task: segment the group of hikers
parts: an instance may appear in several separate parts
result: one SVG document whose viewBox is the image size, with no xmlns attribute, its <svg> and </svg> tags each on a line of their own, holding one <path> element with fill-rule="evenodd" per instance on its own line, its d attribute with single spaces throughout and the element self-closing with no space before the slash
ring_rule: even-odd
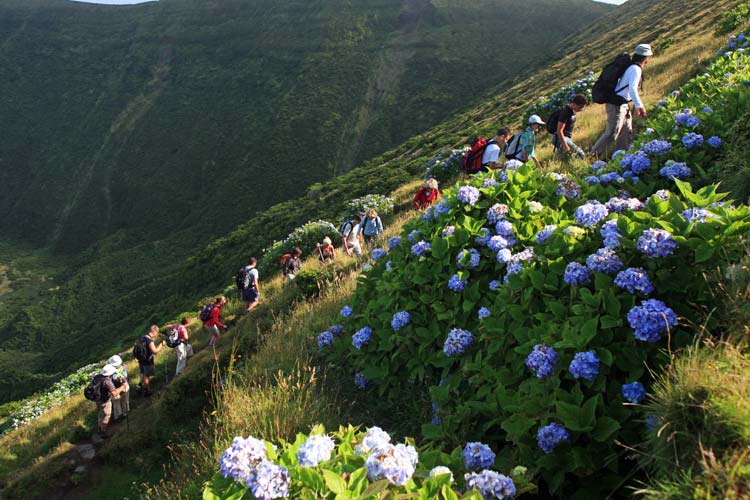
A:
<svg viewBox="0 0 750 500">
<path fill-rule="evenodd" d="M 551 142 L 557 154 L 573 154 L 583 158 L 587 155 L 572 139 L 577 113 L 590 104 L 588 97 L 578 93 L 561 109 L 554 111 L 546 122 L 536 114 L 531 116 L 524 131 L 512 135 L 509 128 L 501 127 L 490 141 L 478 137 L 464 159 L 464 170 L 470 174 L 502 169 L 508 160 L 533 161 L 537 167 L 541 166 L 536 156 L 536 137 L 543 127 L 552 135 Z M 598 159 L 603 158 L 613 141 L 618 149 L 629 149 L 633 136 L 631 101 L 637 116 L 646 117 L 647 112 L 640 95 L 643 69 L 654 54 L 649 44 L 638 44 L 632 57 L 625 52 L 604 68 L 592 91 L 593 102 L 606 105 L 607 127 L 590 150 L 590 155 Z M 109 422 L 126 418 L 130 409 L 128 375 L 120 356 L 114 355 L 84 390 L 86 398 L 96 402 L 99 408 L 98 429 L 100 435 L 106 438 Z M 152 324 L 148 333 L 138 340 L 132 352 L 139 365 L 140 381 L 137 387 L 138 392 L 146 396 L 151 395 L 150 380 L 155 374 L 154 358 L 163 348 L 165 343 L 174 349 L 177 357 L 176 378 L 185 370 L 188 357 L 194 354 L 189 342 L 188 319 L 183 317 L 178 324 L 167 326 L 168 338 L 157 346 L 155 342 L 160 333 L 158 326 Z M 357 213 L 343 222 L 339 230 L 344 253 L 348 256 L 363 257 L 363 248 L 371 248 L 384 230 L 382 221 L 374 207 L 363 213 Z M 246 265 L 237 272 L 236 284 L 247 313 L 259 305 L 259 277 L 256 257 L 251 257 Z M 220 296 L 204 307 L 199 314 L 204 329 L 210 336 L 208 346 L 215 348 L 223 329 L 228 328 L 220 319 L 223 307 L 228 302 L 226 296 Z M 423 183 L 414 195 L 413 206 L 415 210 L 426 210 L 440 198 L 438 182 L 431 178 Z M 301 268 L 302 249 L 295 247 L 291 252 L 283 255 L 280 262 L 285 284 L 291 284 Z M 337 253 L 329 236 L 315 246 L 320 265 L 335 263 Z"/>
</svg>

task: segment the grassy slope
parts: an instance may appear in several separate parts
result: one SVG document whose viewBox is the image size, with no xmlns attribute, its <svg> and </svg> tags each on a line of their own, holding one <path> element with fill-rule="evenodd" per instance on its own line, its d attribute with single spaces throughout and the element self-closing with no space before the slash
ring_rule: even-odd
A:
<svg viewBox="0 0 750 500">
<path fill-rule="evenodd" d="M 0 118 L 6 126 L 0 147 L 0 212 L 15 215 L 0 222 L 4 238 L 19 237 L 75 255 L 60 290 L 45 292 L 33 306 L 13 308 L 16 314 L 0 314 L 0 343 L 14 353 L 44 351 L 33 366 L 20 368 L 4 362 L 0 394 L 16 397 L 45 382 L 28 376 L 29 369 L 50 376 L 113 346 L 86 347 L 60 342 L 61 338 L 84 335 L 86 345 L 97 346 L 102 325 L 118 340 L 133 334 L 168 309 L 187 306 L 164 296 L 174 293 L 178 266 L 213 238 L 233 228 L 259 210 L 302 194 L 307 185 L 326 180 L 393 146 L 486 95 L 487 89 L 514 74 L 521 63 L 533 65 L 546 56 L 550 38 L 562 38 L 611 8 L 585 0 L 533 0 L 522 5 L 506 0 L 431 2 L 424 0 L 370 0 L 354 4 L 338 0 L 327 2 L 241 2 L 168 1 L 120 9 L 53 0 L 11 1 L 0 6 L 0 93 Z M 272 223 L 258 247 L 263 247 L 299 223 L 299 213 L 293 219 Z M 486 57 L 496 46 L 497 28 L 509 21 L 520 31 L 503 37 L 505 57 Z M 198 286 L 179 293 L 196 298 Z M 530 42 L 525 32 L 539 33 Z"/>
<path fill-rule="evenodd" d="M 351 288 L 345 285 L 317 304 L 307 303 L 291 312 L 289 318 L 283 317 L 276 321 L 267 309 L 258 311 L 258 320 L 266 316 L 265 327 L 268 333 L 261 351 L 256 354 L 240 376 L 246 384 L 262 384 L 267 375 L 281 369 L 289 378 L 296 363 L 304 367 L 315 334 L 335 320 L 335 312 L 346 300 Z M 703 44 L 698 54 L 709 55 L 718 44 L 710 32 L 709 25 L 707 21 L 701 28 L 695 28 L 691 36 L 682 40 L 683 50 L 667 51 L 665 55 L 652 66 L 650 82 L 661 82 L 659 91 L 649 84 L 648 95 L 651 102 L 667 90 L 672 89 L 676 82 L 684 81 L 697 67 L 685 62 L 696 58 L 691 48 Z M 239 398 L 248 392 L 256 394 L 258 399 L 231 406 L 220 407 L 220 414 L 208 418 L 212 424 L 220 420 L 228 422 L 220 431 L 220 442 L 212 449 L 214 435 L 204 436 L 204 440 L 196 446 L 205 446 L 201 451 L 216 453 L 231 432 L 261 434 L 267 427 L 269 417 L 280 418 L 289 415 L 270 414 L 259 403 L 266 391 L 241 391 L 233 396 Z M 278 434 L 269 434 L 268 438 L 305 429 L 306 424 L 316 420 L 315 412 L 311 412 L 305 421 L 278 422 L 274 424 Z M 598 120 L 595 109 L 582 114 L 580 123 L 589 123 L 583 129 L 588 130 L 592 138 L 595 134 L 595 124 Z M 194 492 L 200 483 L 200 477 L 210 474 L 212 470 L 201 470 L 197 479 L 183 483 Z M 356 422 L 356 407 L 350 412 L 345 399 L 342 406 L 346 421 L 353 417 Z M 327 420 L 331 418 L 330 407 L 317 412 L 317 419 Z M 257 332 L 257 326 L 245 320 L 238 331 L 247 330 Z M 170 489 L 167 485 L 151 491 L 157 498 Z M 201 463 L 206 467 L 212 466 L 213 462 L 203 456 Z M 228 246 L 225 242 L 214 249 L 227 251 Z M 183 474 L 193 468 L 183 468 L 176 469 Z M 247 355 L 254 350 L 243 350 L 243 355 Z M 370 420 L 359 414 L 360 421 Z M 644 15 L 656 17 L 653 11 Z M 462 123 L 463 118 L 458 118 L 455 123 Z M 272 391 L 267 391 L 268 396 L 271 400 Z M 703 8 L 710 10 L 704 3 Z M 737 2 L 725 2 L 730 5 Z"/>
</svg>

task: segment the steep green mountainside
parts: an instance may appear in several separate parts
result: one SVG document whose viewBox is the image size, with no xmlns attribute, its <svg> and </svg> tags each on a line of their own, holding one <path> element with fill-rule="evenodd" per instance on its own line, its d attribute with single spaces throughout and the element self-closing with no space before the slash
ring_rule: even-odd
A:
<svg viewBox="0 0 750 500">
<path fill-rule="evenodd" d="M 14 307 L 0 310 L 0 355 L 2 398 L 18 397 L 93 355 L 105 352 L 164 313 L 211 289 L 216 280 L 185 289 L 176 277 L 185 261 L 210 242 L 271 205 L 300 196 L 310 184 L 331 179 L 486 96 L 499 83 L 540 65 L 562 47 L 562 40 L 612 8 L 589 0 L 491 0 L 450 2 L 409 0 L 298 2 L 169 0 L 132 7 L 112 8 L 58 0 L 8 0 L 0 4 L 0 124 L 0 213 L 14 215 L 0 220 L 4 244 L 49 249 L 70 263 L 55 274 L 57 286 L 30 297 L 27 290 L 7 295 Z M 255 252 L 311 217 L 296 211 L 289 217 L 275 219 L 260 235 Z M 369 191 L 364 178 L 343 181 Z M 398 178 L 383 180 L 392 187 Z"/>
</svg>

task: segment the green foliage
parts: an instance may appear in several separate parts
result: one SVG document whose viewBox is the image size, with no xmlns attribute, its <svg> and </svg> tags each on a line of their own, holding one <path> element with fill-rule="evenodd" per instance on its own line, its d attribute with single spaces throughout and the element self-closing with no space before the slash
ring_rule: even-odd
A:
<svg viewBox="0 0 750 500">
<path fill-rule="evenodd" d="M 347 214 L 361 213 L 365 213 L 370 209 L 374 209 L 381 216 L 390 215 L 393 211 L 394 207 L 393 200 L 389 197 L 378 194 L 368 194 L 367 196 L 355 199 L 351 201 L 347 204 Z"/>
<path fill-rule="evenodd" d="M 454 149 L 450 151 L 443 151 L 424 164 L 425 173 L 424 175 L 425 179 L 434 178 L 442 185 L 454 180 L 463 172 L 463 162 L 466 149 Z"/>
<path fill-rule="evenodd" d="M 386 479 L 369 479 L 366 463 L 369 454 L 376 450 L 363 443 L 367 435 L 352 426 L 342 427 L 331 436 L 337 444 L 329 459 L 312 466 L 300 465 L 298 451 L 308 440 L 308 435 L 298 434 L 293 442 L 282 442 L 278 445 L 265 441 L 267 459 L 285 468 L 289 474 L 289 494 L 291 498 L 304 500 L 346 498 L 366 500 L 375 500 L 385 498 L 413 498 L 423 500 L 481 500 L 482 497 L 476 489 L 460 494 L 465 488 L 464 478 L 457 472 L 465 470 L 460 447 L 449 454 L 432 451 L 421 451 L 412 477 L 401 486 Z M 203 500 L 250 500 L 255 498 L 246 484 L 216 473 L 206 485 L 203 494 Z M 516 467 L 510 475 L 514 483 L 517 497 L 536 488 L 528 482 L 523 467 Z M 439 465 L 447 467 L 453 472 L 430 476 L 430 470 Z M 319 425 L 309 435 L 325 435 L 325 429 Z M 406 447 L 414 444 L 407 440 Z"/>
<path fill-rule="evenodd" d="M 722 18 L 719 23 L 716 30 L 716 35 L 725 35 L 750 22 L 750 3 L 742 3 L 735 6 L 729 10 L 723 13 Z"/>
<path fill-rule="evenodd" d="M 545 122 L 552 113 L 561 109 L 568 104 L 575 95 L 582 94 L 586 96 L 590 102 L 592 88 L 597 79 L 598 75 L 591 71 L 584 77 L 569 85 L 564 86 L 555 93 L 550 96 L 543 96 L 538 98 L 537 102 L 528 107 L 523 118 L 527 119 L 534 114 L 539 115 Z"/>
<path fill-rule="evenodd" d="M 331 223 L 321 220 L 306 223 L 295 229 L 283 240 L 275 243 L 270 247 L 264 250 L 263 255 L 259 263 L 259 271 L 265 275 L 271 274 L 281 270 L 281 259 L 283 255 L 290 253 L 298 246 L 303 252 L 304 256 L 316 251 L 316 245 L 319 245 L 325 237 L 329 237 L 333 241 L 338 240 L 338 228 Z"/>
<path fill-rule="evenodd" d="M 331 265 L 326 265 L 320 269 L 311 269 L 301 271 L 295 275 L 294 283 L 298 290 L 300 295 L 305 298 L 312 298 L 317 296 L 324 292 L 332 286 L 336 278 L 336 273 L 335 268 Z"/>
</svg>

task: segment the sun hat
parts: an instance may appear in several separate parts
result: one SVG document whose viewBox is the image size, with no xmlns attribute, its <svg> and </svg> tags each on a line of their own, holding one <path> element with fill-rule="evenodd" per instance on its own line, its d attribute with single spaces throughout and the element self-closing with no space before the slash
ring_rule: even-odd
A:
<svg viewBox="0 0 750 500">
<path fill-rule="evenodd" d="M 106 377 L 113 375 L 116 371 L 116 368 L 110 364 L 108 364 L 103 367 L 100 374 Z"/>
<path fill-rule="evenodd" d="M 332 243 L 331 239 L 330 238 L 326 236 L 323 240 L 323 243 L 327 245 L 331 245 Z"/>
<path fill-rule="evenodd" d="M 650 45 L 648 44 L 640 44 L 636 46 L 634 51 L 635 55 L 644 56 L 653 56 L 653 51 Z"/>
<path fill-rule="evenodd" d="M 528 123 L 530 124 L 534 124 L 545 125 L 545 123 L 538 115 L 534 114 L 529 118 Z"/>
<path fill-rule="evenodd" d="M 120 356 L 118 355 L 113 355 L 108 359 L 107 363 L 115 367 L 118 367 L 122 365 L 122 360 Z"/>
</svg>

